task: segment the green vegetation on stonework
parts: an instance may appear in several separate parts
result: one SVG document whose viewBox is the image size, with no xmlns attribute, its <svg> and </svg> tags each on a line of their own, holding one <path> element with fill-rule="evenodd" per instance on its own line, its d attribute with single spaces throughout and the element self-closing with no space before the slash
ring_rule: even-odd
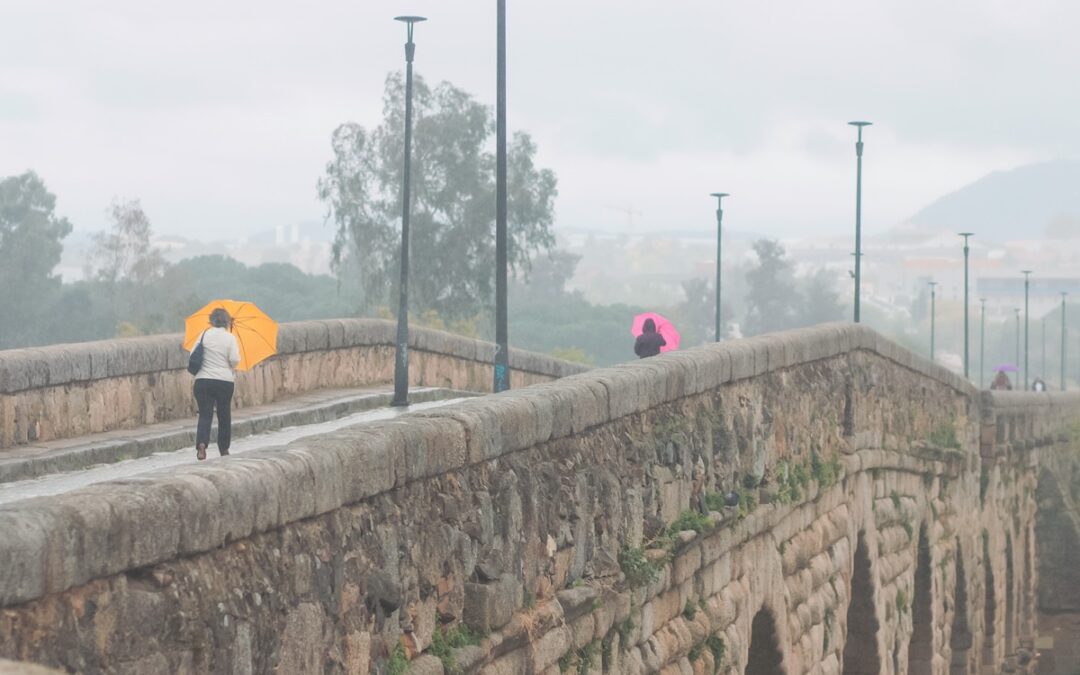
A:
<svg viewBox="0 0 1080 675">
<path fill-rule="evenodd" d="M 901 509 L 901 498 L 899 494 L 895 489 L 890 492 L 890 499 L 895 509 L 898 511 Z"/>
<path fill-rule="evenodd" d="M 404 648 L 399 643 L 391 653 L 386 665 L 386 671 L 387 675 L 404 675 L 408 668 L 408 661 L 405 655 Z"/>
<path fill-rule="evenodd" d="M 953 449 L 960 449 L 961 445 L 957 433 L 955 423 L 942 423 L 935 428 L 931 433 L 929 439 L 931 444 L 940 448 Z"/>
<path fill-rule="evenodd" d="M 680 442 L 685 442 L 689 440 L 690 434 L 686 418 L 680 416 L 672 415 L 663 418 L 653 424 L 651 431 L 652 437 L 657 444 L 661 446 L 673 441 Z"/>
<path fill-rule="evenodd" d="M 613 647 L 613 643 L 615 632 L 612 631 L 607 634 L 601 642 L 601 668 L 603 672 L 610 672 L 612 665 Z"/>
<path fill-rule="evenodd" d="M 825 461 L 816 451 L 811 454 L 811 473 L 821 488 L 828 488 L 835 484 L 839 478 L 842 471 L 842 465 L 837 457 Z"/>
<path fill-rule="evenodd" d="M 568 652 L 558 659 L 559 668 L 561 673 L 567 673 L 572 671 L 579 675 L 584 675 L 588 673 L 595 664 L 596 655 L 600 648 L 596 641 L 592 641 L 580 649 Z"/>
<path fill-rule="evenodd" d="M 445 670 L 450 673 L 454 668 L 454 662 L 452 650 L 461 647 L 480 644 L 479 637 L 473 634 L 466 625 L 460 624 L 446 631 L 435 629 L 432 638 L 431 653 L 442 661 Z"/>
<path fill-rule="evenodd" d="M 987 495 L 990 484 L 990 472 L 985 466 L 981 468 L 980 477 L 980 505 L 985 506 L 986 495 Z"/>
<path fill-rule="evenodd" d="M 724 656 L 726 649 L 726 645 L 723 639 L 716 635 L 711 635 L 705 642 L 706 646 L 709 648 L 713 655 L 715 664 L 718 670 Z"/>
<path fill-rule="evenodd" d="M 914 534 L 913 527 L 910 522 L 904 521 L 901 525 L 905 532 L 909 541 L 912 541 Z"/>
<path fill-rule="evenodd" d="M 682 616 L 688 620 L 693 620 L 696 614 L 698 608 L 688 599 L 685 604 L 683 609 Z"/>
<path fill-rule="evenodd" d="M 656 581 L 659 577 L 661 566 L 648 560 L 645 556 L 643 548 L 624 548 L 619 555 L 619 563 L 629 588 L 637 588 Z"/>
<path fill-rule="evenodd" d="M 776 475 L 777 489 L 776 500 L 782 504 L 794 503 L 802 499 L 804 491 L 811 480 L 817 481 L 821 490 L 830 487 L 836 483 L 842 471 L 842 463 L 836 458 L 825 460 L 816 451 L 811 454 L 810 460 L 799 463 L 781 462 L 777 468 Z"/>
<path fill-rule="evenodd" d="M 691 663 L 691 664 L 697 661 L 700 657 L 705 647 L 704 643 L 700 643 L 693 646 L 689 652 L 688 657 Z"/>
<path fill-rule="evenodd" d="M 907 612 L 908 608 L 908 598 L 906 592 L 902 589 L 897 590 L 895 602 L 897 610 L 899 614 L 903 614 Z"/>
<path fill-rule="evenodd" d="M 667 531 L 674 534 L 682 531 L 691 530 L 699 534 L 713 529 L 714 524 L 709 515 L 692 510 L 688 510 L 682 512 L 679 516 L 667 529 Z"/>
<path fill-rule="evenodd" d="M 726 498 L 724 494 L 720 492 L 710 492 L 705 494 L 704 500 L 707 508 L 711 511 L 720 512 L 722 513 L 726 505 Z"/>
<path fill-rule="evenodd" d="M 628 642 L 631 631 L 635 628 L 635 624 L 631 618 L 628 618 L 619 624 L 617 629 L 620 639 L 620 646 L 623 650 L 628 646 Z"/>
</svg>

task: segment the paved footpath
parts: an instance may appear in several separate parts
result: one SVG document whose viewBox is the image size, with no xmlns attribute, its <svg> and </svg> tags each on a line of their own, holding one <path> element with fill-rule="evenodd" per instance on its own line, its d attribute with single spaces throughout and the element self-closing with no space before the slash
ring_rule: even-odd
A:
<svg viewBox="0 0 1080 675">
<path fill-rule="evenodd" d="M 84 484 L 130 475 L 162 466 L 161 462 L 140 462 L 131 466 L 131 460 L 149 460 L 154 457 L 175 455 L 178 463 L 194 459 L 195 418 L 191 418 L 146 426 L 129 430 L 118 430 L 82 437 L 0 450 L 0 503 L 38 494 L 53 494 L 71 489 L 47 490 L 44 486 L 51 479 L 58 484 L 80 482 Z M 388 408 L 393 393 L 389 387 L 366 389 L 322 390 L 264 405 L 234 411 L 232 453 L 286 443 L 295 439 L 374 419 L 382 419 L 470 394 L 435 388 L 417 388 L 410 391 L 411 406 L 407 408 Z M 73 480 L 73 472 L 106 476 L 87 482 Z M 217 449 L 212 442 L 207 457 L 216 457 Z M 32 484 L 40 485 L 41 491 L 27 492 Z M 108 468 L 117 463 L 125 464 L 125 468 Z M 67 477 L 56 480 L 57 473 Z"/>
</svg>

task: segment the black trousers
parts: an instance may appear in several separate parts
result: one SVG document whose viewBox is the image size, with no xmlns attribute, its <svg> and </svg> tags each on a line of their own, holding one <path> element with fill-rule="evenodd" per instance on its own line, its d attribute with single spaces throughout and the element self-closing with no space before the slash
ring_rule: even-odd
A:
<svg viewBox="0 0 1080 675">
<path fill-rule="evenodd" d="M 215 407 L 217 411 L 218 424 L 217 445 L 221 455 L 227 455 L 231 442 L 231 401 L 234 391 L 234 382 L 203 378 L 195 380 L 193 391 L 198 407 L 198 420 L 196 440 L 197 444 L 209 445 L 212 421 Z"/>
</svg>

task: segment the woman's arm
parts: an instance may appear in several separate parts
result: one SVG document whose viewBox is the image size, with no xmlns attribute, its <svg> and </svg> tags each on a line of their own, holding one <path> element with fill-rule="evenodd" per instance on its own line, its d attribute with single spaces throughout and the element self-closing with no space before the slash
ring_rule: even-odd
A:
<svg viewBox="0 0 1080 675">
<path fill-rule="evenodd" d="M 231 366 L 234 370 L 238 366 L 241 360 L 241 356 L 238 339 L 234 335 L 230 334 L 231 342 L 229 350 L 228 359 Z"/>
</svg>

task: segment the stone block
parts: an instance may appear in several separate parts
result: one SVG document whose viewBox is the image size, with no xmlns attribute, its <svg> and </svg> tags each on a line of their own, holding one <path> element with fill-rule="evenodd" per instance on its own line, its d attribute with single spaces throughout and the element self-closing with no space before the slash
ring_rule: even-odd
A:
<svg viewBox="0 0 1080 675">
<path fill-rule="evenodd" d="M 13 393 L 28 389 L 30 385 L 29 369 L 29 360 L 21 353 L 25 350 L 5 350 L 0 352 L 0 393 Z"/>
<path fill-rule="evenodd" d="M 485 583 L 466 582 L 465 587 L 463 617 L 466 624 L 473 630 L 481 634 L 486 634 L 504 627 L 510 620 L 523 598 L 523 589 L 521 583 L 513 575 L 505 574 L 496 581 Z"/>
<path fill-rule="evenodd" d="M 755 376 L 754 365 L 754 351 L 748 340 L 736 340 L 723 344 L 731 358 L 731 374 L 730 381 L 737 381 L 749 378 Z"/>
<path fill-rule="evenodd" d="M 47 546 L 49 521 L 17 509 L 0 509 L 0 569 L 5 570 L 0 576 L 0 606 L 10 606 L 41 597 L 46 593 Z"/>
<path fill-rule="evenodd" d="M 647 410 L 652 394 L 648 388 L 657 386 L 655 375 L 647 368 L 634 369 L 627 366 L 623 366 L 594 371 L 591 375 L 606 388 L 611 420 Z"/>
<path fill-rule="evenodd" d="M 30 663 L 10 661 L 5 659 L 0 659 L 0 675 L 60 675 L 64 672 L 43 666 Z"/>
<path fill-rule="evenodd" d="M 181 533 L 176 523 L 183 517 L 173 494 L 159 476 L 111 481 L 108 485 L 113 491 L 107 497 L 112 513 L 111 527 L 117 564 L 121 562 L 123 554 L 126 553 L 126 565 L 119 569 L 131 569 L 174 558 L 180 550 Z"/>
<path fill-rule="evenodd" d="M 592 373 L 584 373 L 559 380 L 557 384 L 567 387 L 573 394 L 573 405 L 571 419 L 572 433 L 576 435 L 610 420 L 610 404 L 607 387 L 597 380 Z"/>
<path fill-rule="evenodd" d="M 353 504 L 392 489 L 395 484 L 398 466 L 403 464 L 404 458 L 398 432 L 380 433 L 380 428 L 359 427 L 318 439 L 318 451 L 336 454 L 343 480 L 345 504 Z"/>
<path fill-rule="evenodd" d="M 392 423 L 399 426 L 404 440 L 404 475 L 408 481 L 419 480 L 461 469 L 468 464 L 466 433 L 463 425 L 452 418 L 408 418 Z"/>
<path fill-rule="evenodd" d="M 281 478 L 290 488 L 279 496 L 279 512 L 278 521 L 283 524 L 295 522 L 313 516 L 316 511 L 314 478 L 309 464 L 300 457 L 291 455 L 286 451 L 275 451 L 269 450 L 255 453 L 251 457 L 274 464 L 280 473 Z"/>
<path fill-rule="evenodd" d="M 408 675 L 443 675 L 444 671 L 444 667 L 441 660 L 437 657 L 429 654 L 422 654 L 410 662 L 407 671 Z"/>
<path fill-rule="evenodd" d="M 179 532 L 179 552 L 187 554 L 209 550 L 220 545 L 223 538 L 221 531 L 222 525 L 218 511 L 220 497 L 215 484 L 201 476 L 182 471 L 163 480 L 163 489 L 169 492 L 177 508 L 178 518 L 174 526 Z"/>
</svg>

